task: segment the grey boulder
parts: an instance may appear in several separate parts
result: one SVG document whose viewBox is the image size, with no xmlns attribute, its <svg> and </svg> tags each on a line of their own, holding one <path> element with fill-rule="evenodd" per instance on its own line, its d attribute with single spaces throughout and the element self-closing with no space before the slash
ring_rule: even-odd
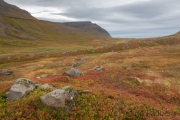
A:
<svg viewBox="0 0 180 120">
<path fill-rule="evenodd" d="M 65 109 L 70 110 L 75 104 L 76 100 L 78 96 L 77 91 L 71 86 L 66 86 L 60 89 L 57 89 L 40 97 L 42 103 L 47 106 L 55 108 L 67 108 Z"/>
<path fill-rule="evenodd" d="M 79 70 L 72 68 L 70 70 L 66 72 L 68 75 L 73 76 L 81 76 L 82 74 Z"/>
<path fill-rule="evenodd" d="M 18 100 L 26 96 L 36 88 L 36 84 L 32 81 L 28 79 L 24 78 L 22 78 L 15 80 L 15 81 L 8 92 L 6 92 L 7 101 L 8 100 L 12 100 L 10 101 Z"/>
</svg>

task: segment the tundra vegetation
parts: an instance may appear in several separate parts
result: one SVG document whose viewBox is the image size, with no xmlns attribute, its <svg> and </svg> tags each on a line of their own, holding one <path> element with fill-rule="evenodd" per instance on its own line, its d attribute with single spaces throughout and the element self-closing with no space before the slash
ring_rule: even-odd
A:
<svg viewBox="0 0 180 120">
<path fill-rule="evenodd" d="M 34 120 L 49 119 L 53 120 L 64 119 L 75 120 L 73 119 L 85 120 L 100 119 L 104 120 L 135 119 L 180 119 L 180 69 L 180 41 L 178 36 L 169 36 L 171 37 L 166 37 L 150 39 L 142 39 L 122 41 L 112 41 L 115 43 L 107 45 L 106 43 L 101 46 L 100 45 L 96 48 L 84 50 L 68 51 L 62 52 L 36 53 L 33 50 L 31 54 L 20 54 L 4 56 L 0 58 L 0 70 L 10 69 L 14 72 L 10 75 L 0 74 L 0 118 L 4 120 L 19 119 L 30 119 Z M 75 104 L 70 111 L 63 108 L 54 108 L 45 106 L 40 99 L 41 96 L 54 90 L 50 89 L 43 89 L 37 88 L 27 96 L 17 101 L 8 101 L 6 98 L 6 93 L 17 78 L 27 78 L 41 85 L 44 84 L 49 84 L 56 88 L 61 88 L 65 86 L 72 86 L 77 90 L 78 96 Z M 77 69 L 83 73 L 79 76 L 71 76 L 66 72 L 71 69 L 73 64 L 77 61 L 81 60 L 83 58 L 87 59 L 76 66 L 72 69 Z M 93 70 L 98 66 L 103 67 L 103 70 Z"/>
<path fill-rule="evenodd" d="M 77 23 L 56 23 L 39 20 L 33 17 L 27 12 L 13 5 L 8 4 L 2 0 L 0 0 L 0 120 L 76 120 L 130 120 L 134 119 L 137 120 L 148 119 L 152 120 L 157 119 L 180 119 L 180 32 L 173 35 L 163 37 L 142 39 L 124 38 L 119 39 L 111 38 L 108 32 L 99 26 L 90 22 L 81 22 L 76 26 Z M 51 100 L 65 102 L 60 104 L 54 103 Z M 18 93 L 18 96 L 13 95 Z"/>
</svg>

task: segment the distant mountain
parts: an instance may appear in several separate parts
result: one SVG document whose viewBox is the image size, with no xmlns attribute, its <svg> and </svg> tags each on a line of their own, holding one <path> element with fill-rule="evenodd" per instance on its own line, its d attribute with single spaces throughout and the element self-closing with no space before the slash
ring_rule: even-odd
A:
<svg viewBox="0 0 180 120">
<path fill-rule="evenodd" d="M 82 38 L 82 39 L 94 36 L 103 37 L 111 36 L 102 28 L 101 28 L 97 25 L 90 22 L 88 24 L 86 23 L 83 24 L 83 29 L 79 29 L 78 27 L 69 27 L 65 24 L 51 22 L 47 21 L 39 20 L 30 15 L 31 14 L 26 11 L 21 9 L 13 5 L 7 4 L 4 0 L 0 0 L 0 38 L 7 39 L 16 39 L 35 40 L 53 40 L 57 41 L 57 38 L 59 41 L 63 40 L 67 40 L 77 38 L 77 39 Z"/>
<path fill-rule="evenodd" d="M 107 31 L 96 24 L 93 23 L 89 21 L 85 21 L 83 22 L 67 22 L 63 23 L 64 25 L 78 29 L 83 33 L 89 35 L 93 35 L 102 36 L 111 37 L 109 33 Z"/>
</svg>

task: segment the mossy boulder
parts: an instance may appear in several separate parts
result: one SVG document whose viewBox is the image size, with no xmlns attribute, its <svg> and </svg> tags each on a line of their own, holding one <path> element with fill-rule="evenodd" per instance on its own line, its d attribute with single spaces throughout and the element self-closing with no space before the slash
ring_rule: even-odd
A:
<svg viewBox="0 0 180 120">
<path fill-rule="evenodd" d="M 67 86 L 63 87 L 61 89 L 57 89 L 40 97 L 41 100 L 44 105 L 55 108 L 64 108 L 68 110 L 70 110 L 75 104 L 76 100 L 78 96 L 77 91 L 73 88 L 75 87 L 70 86 Z"/>
<path fill-rule="evenodd" d="M 22 78 L 15 80 L 15 81 L 8 92 L 6 92 L 7 101 L 8 100 L 12 100 L 10 101 L 18 100 L 26 96 L 36 88 L 36 84 L 32 81 L 28 79 L 24 78 Z"/>
</svg>

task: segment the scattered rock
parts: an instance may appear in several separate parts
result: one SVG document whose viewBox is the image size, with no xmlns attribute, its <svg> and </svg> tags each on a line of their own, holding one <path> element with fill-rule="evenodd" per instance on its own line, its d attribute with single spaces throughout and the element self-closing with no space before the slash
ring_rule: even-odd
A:
<svg viewBox="0 0 180 120">
<path fill-rule="evenodd" d="M 102 66 L 97 66 L 94 68 L 94 72 L 95 71 L 105 70 L 106 69 Z"/>
<path fill-rule="evenodd" d="M 12 75 L 13 73 L 14 72 L 10 69 L 4 69 L 6 70 L 2 70 L 0 73 L 0 74 L 7 75 Z"/>
<path fill-rule="evenodd" d="M 72 67 L 76 67 L 80 65 L 79 64 L 86 61 L 88 59 L 86 58 L 81 58 L 77 60 L 72 66 Z"/>
<path fill-rule="evenodd" d="M 36 84 L 32 81 L 28 79 L 24 78 L 22 78 L 15 80 L 15 81 L 8 92 L 6 92 L 7 101 L 8 100 L 13 100 L 11 101 L 16 100 L 18 100 L 24 97 L 25 96 L 27 96 L 30 92 L 34 91 L 35 87 L 36 89 Z"/>
<path fill-rule="evenodd" d="M 41 100 L 44 105 L 55 108 L 66 108 L 66 110 L 70 110 L 75 104 L 76 100 L 78 96 L 77 91 L 71 86 L 66 86 L 60 89 L 57 89 L 40 97 Z"/>
<path fill-rule="evenodd" d="M 81 76 L 82 74 L 79 70 L 72 68 L 70 70 L 66 72 L 68 75 L 73 76 Z"/>
<path fill-rule="evenodd" d="M 36 77 L 37 79 L 44 78 L 50 76 L 47 74 L 41 74 Z"/>
<path fill-rule="evenodd" d="M 81 58 L 79 61 L 79 63 L 85 62 L 87 59 L 88 58 Z"/>
<path fill-rule="evenodd" d="M 128 44 L 122 44 L 121 48 L 124 49 L 129 49 L 130 48 Z"/>
<path fill-rule="evenodd" d="M 52 85 L 46 84 L 44 84 L 40 86 L 40 89 L 46 90 L 49 89 L 53 89 L 54 87 Z"/>
<path fill-rule="evenodd" d="M 35 56 L 35 54 L 28 54 L 29 57 L 31 57 Z"/>
<path fill-rule="evenodd" d="M 139 78 L 135 77 L 131 77 L 131 79 L 133 79 L 140 83 L 142 83 L 142 80 Z"/>
<path fill-rule="evenodd" d="M 79 64 L 77 61 L 71 66 L 73 67 L 77 67 Z"/>
</svg>

